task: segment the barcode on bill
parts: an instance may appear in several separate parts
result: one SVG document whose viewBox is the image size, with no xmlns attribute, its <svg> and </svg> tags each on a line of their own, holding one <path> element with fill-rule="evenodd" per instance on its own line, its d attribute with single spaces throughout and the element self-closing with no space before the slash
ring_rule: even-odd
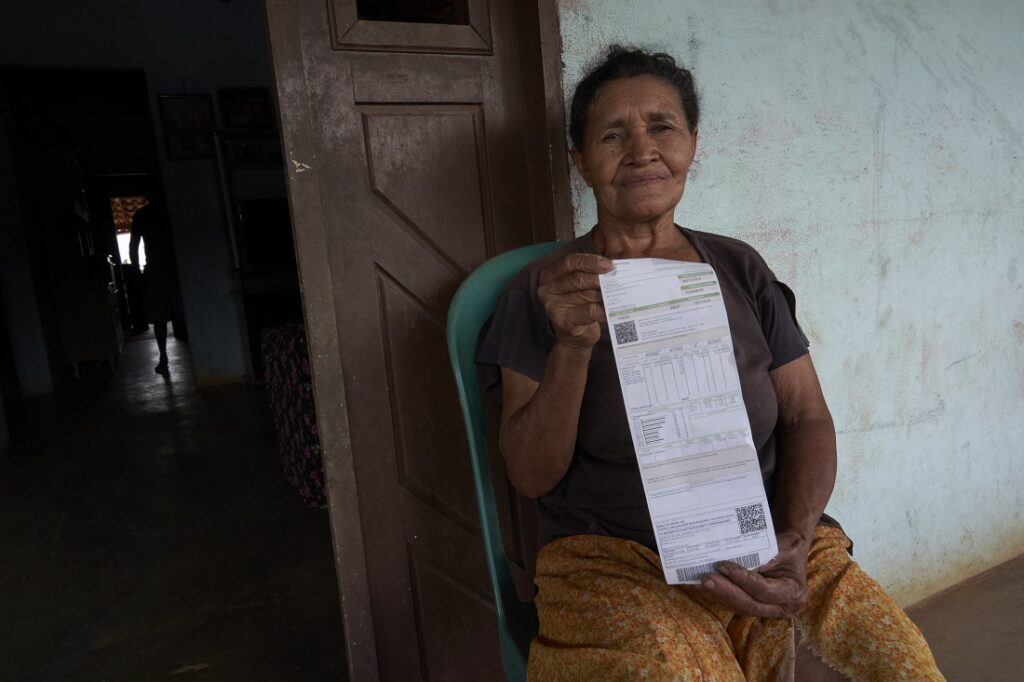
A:
<svg viewBox="0 0 1024 682">
<path fill-rule="evenodd" d="M 763 507 L 761 503 L 757 503 L 751 505 L 735 508 L 741 534 L 747 534 L 755 532 L 768 530 Z"/>
<path fill-rule="evenodd" d="M 632 343 L 638 341 L 638 337 L 635 320 L 620 322 L 613 324 L 617 344 L 623 344 Z"/>
<path fill-rule="evenodd" d="M 717 572 L 717 568 L 722 562 L 713 562 L 682 568 L 676 568 L 677 580 L 682 581 L 698 581 L 704 576 L 708 574 Z M 749 569 L 754 569 L 760 565 L 759 556 L 758 552 L 749 554 L 726 560 L 738 564 L 743 567 Z"/>
</svg>

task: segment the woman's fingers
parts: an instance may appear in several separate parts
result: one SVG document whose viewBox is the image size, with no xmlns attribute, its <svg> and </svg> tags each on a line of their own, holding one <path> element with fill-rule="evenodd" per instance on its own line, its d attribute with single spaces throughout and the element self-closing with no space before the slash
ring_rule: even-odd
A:
<svg viewBox="0 0 1024 682">
<path fill-rule="evenodd" d="M 551 289 L 550 285 L 542 285 L 538 290 L 538 297 L 547 305 L 549 301 L 553 305 L 584 305 L 588 303 L 602 303 L 602 298 L 600 291 L 596 289 L 571 290 L 563 292 L 557 293 Z"/>
<path fill-rule="evenodd" d="M 548 293 L 557 295 L 586 290 L 600 292 L 600 288 L 599 275 L 580 271 L 575 271 L 550 280 L 546 283 L 541 285 Z"/>
<path fill-rule="evenodd" d="M 702 585 L 703 590 L 716 601 L 727 607 L 736 613 L 758 617 L 777 618 L 787 618 L 792 615 L 782 606 L 777 604 L 765 603 L 755 599 L 735 583 L 721 575 L 711 575 L 704 578 Z"/>
<path fill-rule="evenodd" d="M 584 304 L 567 306 L 562 309 L 562 322 L 568 326 L 588 326 L 605 320 L 605 312 L 603 306 L 597 303 L 586 303 Z"/>
<path fill-rule="evenodd" d="M 612 269 L 612 264 L 610 260 L 597 254 L 579 253 L 573 253 L 566 256 L 545 269 L 541 274 L 542 282 L 546 276 L 550 278 L 558 278 L 574 272 L 581 272 L 595 274 L 605 273 Z"/>
<path fill-rule="evenodd" d="M 599 290 L 591 289 L 584 289 L 571 291 L 558 295 L 557 298 L 559 305 L 577 305 L 584 306 L 590 303 L 601 304 L 603 299 Z"/>
<path fill-rule="evenodd" d="M 605 320 L 605 312 L 602 304 L 581 299 L 572 301 L 554 300 L 545 303 L 545 310 L 553 326 L 557 329 L 570 330 L 575 327 L 585 327 Z"/>
<path fill-rule="evenodd" d="M 538 293 L 553 324 L 558 327 L 560 323 L 575 325 L 587 325 L 605 320 L 605 316 L 600 289 L 585 287 L 586 282 L 577 277 L 578 273 L 554 281 L 538 288 Z M 596 275 L 584 275 L 584 277 L 592 277 L 596 279 Z M 581 283 L 584 287 L 580 288 Z"/>
<path fill-rule="evenodd" d="M 569 303 L 562 302 L 557 299 L 545 301 L 545 310 L 557 336 L 564 341 L 568 341 L 571 346 L 583 348 L 591 346 L 599 341 L 601 332 L 598 323 L 605 319 L 605 311 L 601 304 L 582 300 Z"/>
<path fill-rule="evenodd" d="M 725 563 L 720 566 L 721 575 L 709 575 L 703 582 L 705 590 L 715 599 L 738 613 L 763 617 L 787 618 L 795 616 L 806 600 L 806 589 L 799 580 L 789 576 L 777 577 L 769 577 L 750 571 L 732 563 Z"/>
<path fill-rule="evenodd" d="M 756 572 L 749 571 L 735 564 L 723 564 L 720 569 L 723 575 L 758 602 L 769 604 L 776 604 L 788 609 L 799 608 L 804 600 L 806 591 L 796 579 L 788 577 L 767 577 Z"/>
<path fill-rule="evenodd" d="M 559 288 L 566 287 L 577 289 L 599 288 L 598 275 L 612 270 L 611 260 L 595 254 L 575 253 L 568 255 L 544 269 L 540 276 L 540 285 L 548 285 L 560 280 Z"/>
<path fill-rule="evenodd" d="M 595 254 L 570 254 L 548 267 L 542 272 L 538 295 L 557 335 L 564 340 L 570 340 L 571 345 L 583 347 L 593 345 L 600 338 L 600 331 L 596 324 L 606 319 L 600 291 L 599 274 L 611 269 L 611 261 Z"/>
</svg>

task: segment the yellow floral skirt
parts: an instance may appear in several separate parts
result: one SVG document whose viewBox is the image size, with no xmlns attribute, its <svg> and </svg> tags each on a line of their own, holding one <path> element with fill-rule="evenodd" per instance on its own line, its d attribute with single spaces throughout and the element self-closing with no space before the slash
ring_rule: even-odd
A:
<svg viewBox="0 0 1024 682">
<path fill-rule="evenodd" d="M 794 656 L 794 621 L 740 616 L 702 596 L 696 588 L 666 585 L 657 553 L 635 542 L 595 535 L 565 537 L 546 545 L 538 556 L 536 578 L 540 630 L 529 651 L 528 678 L 535 682 L 576 682 L 606 680 L 666 682 L 723 682 L 792 680 Z M 818 526 L 808 559 L 808 601 L 795 620 L 808 645 L 830 666 L 855 681 L 879 682 L 944 680 L 920 631 L 886 592 L 851 559 L 847 551 L 851 543 L 841 529 Z"/>
</svg>

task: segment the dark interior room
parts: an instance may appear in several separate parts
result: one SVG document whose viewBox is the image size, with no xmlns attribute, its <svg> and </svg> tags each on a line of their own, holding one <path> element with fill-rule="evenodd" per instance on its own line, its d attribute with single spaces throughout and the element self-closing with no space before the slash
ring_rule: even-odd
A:
<svg viewBox="0 0 1024 682">
<path fill-rule="evenodd" d="M 0 680 L 151 680 L 189 672 L 220 680 L 345 680 L 344 640 L 302 324 L 303 320 L 262 3 L 236 0 L 204 3 L 3 3 L 0 36 L 0 458 Z"/>
</svg>

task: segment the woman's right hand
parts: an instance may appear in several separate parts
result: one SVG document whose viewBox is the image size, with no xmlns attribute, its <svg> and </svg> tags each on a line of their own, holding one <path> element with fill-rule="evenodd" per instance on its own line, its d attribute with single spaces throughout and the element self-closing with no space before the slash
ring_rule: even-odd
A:
<svg viewBox="0 0 1024 682">
<path fill-rule="evenodd" d="M 558 339 L 566 347 L 577 350 L 587 350 L 599 341 L 601 333 L 599 323 L 606 319 L 600 289 L 599 274 L 612 270 L 612 261 L 596 254 L 572 253 L 544 269 L 540 275 L 540 283 L 537 292 Z"/>
</svg>

